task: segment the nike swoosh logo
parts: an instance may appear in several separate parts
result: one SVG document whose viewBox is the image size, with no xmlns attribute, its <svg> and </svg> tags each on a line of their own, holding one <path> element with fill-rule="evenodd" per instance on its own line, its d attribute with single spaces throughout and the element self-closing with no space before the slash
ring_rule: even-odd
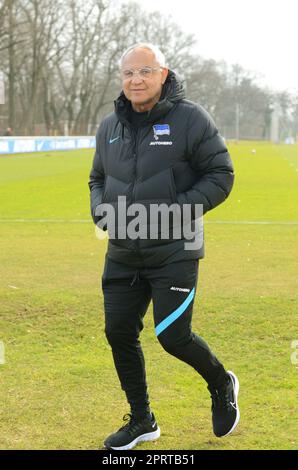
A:
<svg viewBox="0 0 298 470">
<path fill-rule="evenodd" d="M 110 144 L 119 139 L 120 137 L 121 136 L 116 136 L 118 137 L 109 140 L 109 142 Z"/>
</svg>

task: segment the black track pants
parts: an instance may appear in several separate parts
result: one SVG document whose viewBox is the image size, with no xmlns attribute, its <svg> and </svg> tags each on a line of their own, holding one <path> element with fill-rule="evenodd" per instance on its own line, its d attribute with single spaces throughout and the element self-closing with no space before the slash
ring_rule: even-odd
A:
<svg viewBox="0 0 298 470">
<path fill-rule="evenodd" d="M 148 409 L 149 401 L 147 391 L 144 357 L 139 340 L 139 335 L 143 327 L 143 318 L 152 299 L 156 335 L 160 343 L 167 352 L 193 367 L 205 380 L 209 384 L 215 386 L 223 382 L 226 378 L 226 370 L 211 351 L 204 340 L 191 331 L 191 324 L 193 304 L 198 277 L 198 270 L 199 264 L 197 260 L 180 261 L 159 267 L 138 269 L 113 261 L 106 256 L 105 265 L 102 280 L 105 314 L 105 330 L 107 339 L 111 347 L 116 368 L 122 388 L 133 411 L 138 412 L 143 409 Z"/>
</svg>

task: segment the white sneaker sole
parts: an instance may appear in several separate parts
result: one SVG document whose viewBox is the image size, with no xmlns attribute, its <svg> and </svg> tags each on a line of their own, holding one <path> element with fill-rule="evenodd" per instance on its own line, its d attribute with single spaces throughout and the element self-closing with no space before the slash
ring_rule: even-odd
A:
<svg viewBox="0 0 298 470">
<path fill-rule="evenodd" d="M 235 429 L 239 422 L 240 418 L 240 412 L 237 400 L 238 398 L 239 390 L 240 388 L 239 381 L 236 375 L 231 371 L 227 371 L 227 373 L 231 376 L 234 383 L 234 402 L 236 406 L 236 412 L 237 412 L 235 421 L 232 427 L 229 432 L 221 436 L 222 437 L 224 437 L 232 433 Z"/>
<path fill-rule="evenodd" d="M 158 427 L 156 431 L 149 433 L 144 434 L 138 437 L 128 444 L 124 446 L 118 447 L 110 447 L 110 449 L 117 450 L 129 450 L 136 446 L 137 444 L 141 442 L 152 441 L 158 439 L 160 436 L 160 428 Z"/>
</svg>

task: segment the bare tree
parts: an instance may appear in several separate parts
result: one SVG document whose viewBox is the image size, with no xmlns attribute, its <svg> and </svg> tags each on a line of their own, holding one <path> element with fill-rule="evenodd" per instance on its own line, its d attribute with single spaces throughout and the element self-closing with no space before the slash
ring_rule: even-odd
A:
<svg viewBox="0 0 298 470">
<path fill-rule="evenodd" d="M 196 102 L 198 102 L 204 107 L 213 115 L 215 115 L 220 96 L 225 88 L 226 84 L 225 76 L 221 72 L 219 64 L 213 60 L 205 60 L 198 57 L 193 57 L 192 63 L 188 70 L 187 77 L 186 76 L 187 82 L 188 98 Z"/>
<path fill-rule="evenodd" d="M 52 72 L 52 77 L 58 78 L 49 84 L 50 92 L 50 109 L 57 127 L 61 131 L 60 122 L 64 120 L 70 133 L 86 133 L 92 124 L 96 122 L 100 109 L 110 102 L 111 98 L 107 97 L 108 92 L 114 81 L 117 65 L 117 59 L 121 46 L 121 35 L 119 31 L 121 24 L 125 24 L 125 18 L 121 17 L 111 18 L 111 13 L 108 8 L 108 2 L 100 1 L 87 2 L 82 10 L 75 1 L 70 1 L 64 5 L 67 10 L 69 21 L 66 31 L 58 40 L 59 44 L 65 45 L 63 57 L 55 62 Z"/>
<path fill-rule="evenodd" d="M 222 84 L 220 92 L 218 94 L 216 104 L 214 110 L 214 116 L 218 125 L 226 136 L 237 140 L 241 138 L 268 138 L 270 126 L 270 111 L 271 95 L 269 91 L 261 88 L 256 84 L 256 77 L 248 71 L 243 69 L 238 63 L 230 67 L 223 62 L 221 66 L 222 80 Z"/>
<path fill-rule="evenodd" d="M 16 62 L 16 49 L 23 41 L 19 31 L 21 24 L 17 8 L 18 2 L 15 0 L 4 0 L 0 5 L 0 51 L 1 59 L 0 63 L 7 78 L 8 86 L 8 120 L 10 127 L 15 127 L 15 105 L 16 83 L 16 72 L 18 68 Z"/>
<path fill-rule="evenodd" d="M 7 20 L 7 16 L 9 8 L 10 0 L 0 0 L 0 52 L 7 48 L 7 44 L 6 40 L 8 35 Z"/>
<path fill-rule="evenodd" d="M 294 96 L 293 95 L 292 103 L 293 101 L 292 114 L 292 120 L 291 118 L 292 124 L 292 136 L 295 140 L 296 139 L 298 138 L 298 95 Z"/>
<path fill-rule="evenodd" d="M 26 36 L 26 40 L 22 57 L 23 62 L 22 66 L 23 72 L 20 82 L 21 93 L 25 99 L 23 101 L 23 110 L 26 116 L 27 128 L 30 134 L 34 133 L 34 126 L 36 121 L 37 107 L 38 106 L 37 99 L 39 95 L 46 65 L 51 63 L 59 52 L 55 46 L 57 45 L 57 39 L 63 30 L 64 26 L 64 21 L 59 14 L 59 10 L 62 6 L 62 1 L 46 0 L 29 0 L 20 2 L 20 9 L 25 20 Z"/>
<path fill-rule="evenodd" d="M 43 132 L 48 133 L 93 134 L 102 116 L 113 109 L 113 102 L 121 90 L 118 62 L 123 51 L 132 44 L 139 41 L 148 41 L 159 45 L 167 58 L 169 67 L 179 73 L 185 81 L 188 98 L 201 104 L 213 115 L 225 135 L 236 137 L 268 137 L 269 133 L 273 100 L 278 100 L 282 111 L 281 133 L 296 132 L 297 108 L 295 99 L 286 93 L 277 95 L 258 86 L 256 78 L 238 65 L 230 67 L 223 63 L 202 59 L 195 51 L 196 42 L 193 35 L 184 33 L 169 16 L 165 17 L 159 12 L 147 13 L 135 2 L 123 2 L 119 0 L 13 0 L 0 0 L 0 62 L 8 87 L 8 101 L 0 110 L 6 114 L 8 124 L 23 133 Z"/>
<path fill-rule="evenodd" d="M 292 132 L 293 124 L 295 119 L 295 115 L 293 112 L 295 108 L 295 99 L 288 91 L 279 92 L 274 94 L 274 100 L 277 104 L 279 108 L 280 113 L 279 120 L 279 140 L 283 140 L 287 137 L 291 136 Z"/>
</svg>

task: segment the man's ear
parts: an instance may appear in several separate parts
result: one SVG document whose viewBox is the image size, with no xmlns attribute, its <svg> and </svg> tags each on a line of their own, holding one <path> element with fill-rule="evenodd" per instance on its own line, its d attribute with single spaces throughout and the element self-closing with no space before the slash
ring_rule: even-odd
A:
<svg viewBox="0 0 298 470">
<path fill-rule="evenodd" d="M 163 68 L 162 71 L 162 84 L 164 84 L 168 75 L 169 69 L 167 68 Z"/>
</svg>

